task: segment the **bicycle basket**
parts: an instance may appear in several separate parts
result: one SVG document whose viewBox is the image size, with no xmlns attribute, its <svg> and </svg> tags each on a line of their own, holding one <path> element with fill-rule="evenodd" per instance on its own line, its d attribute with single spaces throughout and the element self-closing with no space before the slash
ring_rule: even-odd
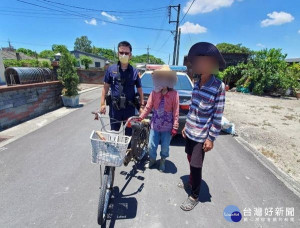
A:
<svg viewBox="0 0 300 228">
<path fill-rule="evenodd" d="M 116 166 L 114 167 L 122 166 L 124 158 L 125 158 L 127 148 L 129 143 L 132 137 L 121 135 L 118 133 L 109 133 L 105 132 L 93 131 L 90 136 L 92 148 L 92 163 L 101 164 L 101 165 L 110 166 Z"/>
</svg>

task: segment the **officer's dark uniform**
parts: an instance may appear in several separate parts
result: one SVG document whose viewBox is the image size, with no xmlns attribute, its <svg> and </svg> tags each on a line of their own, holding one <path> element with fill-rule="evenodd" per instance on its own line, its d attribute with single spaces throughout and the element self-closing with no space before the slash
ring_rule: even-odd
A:
<svg viewBox="0 0 300 228">
<path fill-rule="evenodd" d="M 123 93 L 125 94 L 127 102 L 129 101 L 133 102 L 135 97 L 135 85 L 138 89 L 142 86 L 141 81 L 138 75 L 138 71 L 129 64 L 127 69 L 124 72 L 121 68 L 120 63 L 112 65 L 108 68 L 105 75 L 104 82 L 110 84 L 111 92 L 113 97 L 119 98 L 120 96 L 119 83 L 117 79 L 119 70 L 120 74 L 121 80 L 125 81 L 123 87 Z M 130 117 L 135 115 L 135 106 L 127 104 L 125 109 L 117 110 L 111 105 L 109 106 L 110 110 L 109 111 L 109 115 L 111 119 L 111 130 L 115 130 L 117 131 L 120 129 L 121 123 L 113 123 L 113 119 L 120 121 L 126 121 Z M 131 130 L 132 129 L 128 128 L 125 130 L 125 134 L 131 136 Z"/>
</svg>

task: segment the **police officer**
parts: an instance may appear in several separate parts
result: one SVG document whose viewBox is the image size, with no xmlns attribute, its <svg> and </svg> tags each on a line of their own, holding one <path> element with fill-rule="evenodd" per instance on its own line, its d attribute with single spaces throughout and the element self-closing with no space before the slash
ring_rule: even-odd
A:
<svg viewBox="0 0 300 228">
<path fill-rule="evenodd" d="M 114 123 L 116 120 L 125 122 L 128 118 L 135 115 L 135 111 L 136 107 L 133 105 L 135 100 L 136 95 L 135 86 L 139 95 L 140 107 L 139 113 L 144 108 L 143 101 L 143 92 L 141 86 L 141 82 L 137 69 L 134 68 L 128 63 L 132 56 L 132 47 L 130 43 L 126 41 L 123 41 L 118 44 L 118 55 L 119 59 L 118 63 L 113 65 L 108 68 L 105 74 L 104 81 L 104 87 L 102 91 L 100 113 L 105 114 L 106 112 L 106 105 L 109 105 L 109 114 L 111 121 L 111 130 L 119 131 L 121 123 Z M 106 104 L 106 96 L 108 93 L 109 89 L 111 89 L 111 94 L 109 100 L 110 100 L 109 104 Z M 131 129 L 126 127 L 125 134 L 131 136 Z"/>
</svg>

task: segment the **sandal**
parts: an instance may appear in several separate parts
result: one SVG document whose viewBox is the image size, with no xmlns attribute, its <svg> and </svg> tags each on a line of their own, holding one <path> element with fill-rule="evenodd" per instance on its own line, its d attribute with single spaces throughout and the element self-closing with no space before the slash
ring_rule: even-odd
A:
<svg viewBox="0 0 300 228">
<path fill-rule="evenodd" d="M 189 182 L 181 182 L 177 184 L 178 187 L 184 189 L 188 191 L 190 191 L 192 188 Z"/>
<path fill-rule="evenodd" d="M 198 199 L 193 199 L 190 197 L 188 197 L 187 200 L 186 200 L 181 204 L 180 208 L 185 211 L 190 211 L 199 203 Z"/>
</svg>

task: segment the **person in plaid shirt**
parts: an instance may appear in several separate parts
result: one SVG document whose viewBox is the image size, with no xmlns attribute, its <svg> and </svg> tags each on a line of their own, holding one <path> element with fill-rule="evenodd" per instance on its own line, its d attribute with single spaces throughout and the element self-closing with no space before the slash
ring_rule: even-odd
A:
<svg viewBox="0 0 300 228">
<path fill-rule="evenodd" d="M 202 168 L 205 152 L 209 151 L 213 148 L 215 139 L 218 136 L 221 129 L 221 123 L 225 102 L 225 84 L 213 74 L 221 68 L 225 68 L 225 61 L 218 49 L 213 44 L 205 42 L 199 42 L 192 46 L 188 55 L 188 59 L 192 65 L 192 69 L 194 74 L 197 79 L 193 90 L 190 108 L 188 113 L 185 127 L 182 132 L 183 137 L 186 138 L 185 152 L 186 152 L 190 167 L 190 172 L 189 181 L 186 183 L 179 183 L 178 187 L 184 188 L 191 191 L 190 196 L 181 204 L 181 210 L 190 211 L 197 205 L 202 178 Z"/>
</svg>

